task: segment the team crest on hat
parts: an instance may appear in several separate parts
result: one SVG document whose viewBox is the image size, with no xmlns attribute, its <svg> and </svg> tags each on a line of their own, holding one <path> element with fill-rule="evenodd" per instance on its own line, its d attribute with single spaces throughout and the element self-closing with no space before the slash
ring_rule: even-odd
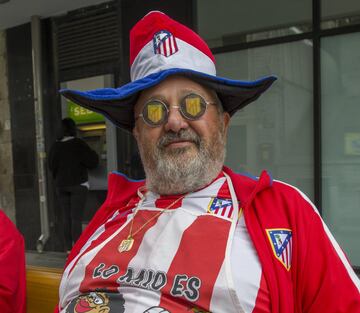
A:
<svg viewBox="0 0 360 313">
<path fill-rule="evenodd" d="M 166 30 L 162 30 L 154 34 L 153 39 L 154 54 L 160 54 L 166 57 L 168 57 L 179 51 L 175 36 L 170 32 Z"/>
<path fill-rule="evenodd" d="M 207 212 L 211 214 L 228 218 L 232 218 L 233 208 L 232 201 L 227 199 L 223 199 L 215 197 L 210 202 L 208 206 L 208 210 Z"/>
<path fill-rule="evenodd" d="M 285 268 L 289 271 L 291 266 L 292 246 L 292 231 L 289 229 L 282 229 L 266 229 L 267 234 L 274 254 L 277 259 L 283 264 Z"/>
</svg>

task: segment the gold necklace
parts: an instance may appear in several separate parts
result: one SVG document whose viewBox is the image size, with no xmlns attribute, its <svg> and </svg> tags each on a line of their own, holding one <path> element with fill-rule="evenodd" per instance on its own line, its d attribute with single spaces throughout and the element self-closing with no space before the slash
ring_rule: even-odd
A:
<svg viewBox="0 0 360 313">
<path fill-rule="evenodd" d="M 141 206 L 142 201 L 140 200 L 136 208 L 136 210 L 132 219 L 128 236 L 127 238 L 122 240 L 118 248 L 119 253 L 130 251 L 134 243 L 134 236 L 138 233 L 148 224 L 153 220 L 158 217 L 165 211 L 169 209 L 179 201 L 185 197 L 185 195 L 184 195 L 180 197 L 179 197 L 168 206 L 164 209 L 163 209 L 148 220 L 138 229 L 133 233 L 132 232 L 133 224 L 135 217 Z"/>
</svg>

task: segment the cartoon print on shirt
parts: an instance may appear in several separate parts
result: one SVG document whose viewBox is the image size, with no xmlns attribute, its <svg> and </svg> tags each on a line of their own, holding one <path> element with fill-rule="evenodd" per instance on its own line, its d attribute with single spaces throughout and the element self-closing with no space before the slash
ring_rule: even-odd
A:
<svg viewBox="0 0 360 313">
<path fill-rule="evenodd" d="M 189 312 L 198 313 L 211 313 L 211 312 L 201 309 L 197 307 L 193 307 L 188 310 Z"/>
<path fill-rule="evenodd" d="M 121 313 L 125 312 L 124 304 L 125 300 L 121 294 L 117 294 L 111 297 L 109 293 L 101 292 L 90 292 L 89 294 L 85 294 L 78 297 L 72 300 L 66 309 L 66 313 L 113 313 L 111 312 Z"/>
<path fill-rule="evenodd" d="M 155 307 L 152 307 L 143 312 L 144 313 L 172 313 L 166 309 L 163 308 L 158 306 L 153 306 Z"/>
</svg>

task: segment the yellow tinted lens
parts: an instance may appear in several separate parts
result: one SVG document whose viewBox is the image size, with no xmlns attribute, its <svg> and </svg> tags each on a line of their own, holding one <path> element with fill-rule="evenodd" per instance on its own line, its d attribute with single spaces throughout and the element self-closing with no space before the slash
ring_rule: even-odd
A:
<svg viewBox="0 0 360 313">
<path fill-rule="evenodd" d="M 195 117 L 200 113 L 202 109 L 201 102 L 201 98 L 199 97 L 189 97 L 185 99 L 185 105 L 186 113 L 190 115 L 191 116 Z"/>
<path fill-rule="evenodd" d="M 147 103 L 146 107 L 146 111 L 144 116 L 147 120 L 149 122 L 152 124 L 156 124 L 161 123 L 164 117 L 164 106 L 162 103 L 155 101 L 153 102 L 151 102 Z"/>
<path fill-rule="evenodd" d="M 206 109 L 206 103 L 204 99 L 200 96 L 195 94 L 191 94 L 187 96 L 183 100 L 182 104 L 181 109 L 184 116 L 189 119 L 196 119 L 201 117 L 204 113 Z"/>
</svg>

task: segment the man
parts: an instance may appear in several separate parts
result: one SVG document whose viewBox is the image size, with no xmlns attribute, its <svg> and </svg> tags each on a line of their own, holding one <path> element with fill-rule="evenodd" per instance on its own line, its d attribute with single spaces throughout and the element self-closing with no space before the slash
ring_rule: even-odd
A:
<svg viewBox="0 0 360 313">
<path fill-rule="evenodd" d="M 327 229 L 313 205 L 301 192 L 286 184 L 273 181 L 265 171 L 258 180 L 236 174 L 224 166 L 226 134 L 231 115 L 255 99 L 273 83 L 275 77 L 267 77 L 254 82 L 243 82 L 217 77 L 213 57 L 205 42 L 194 32 L 160 12 L 150 12 L 132 28 L 130 57 L 132 82 L 118 89 L 108 89 L 85 92 L 64 89 L 63 95 L 85 107 L 102 113 L 120 127 L 133 132 L 138 144 L 146 175 L 146 181 L 131 181 L 119 174 L 110 175 L 108 197 L 72 251 L 61 282 L 59 311 L 64 312 L 69 304 L 95 291 L 111 294 L 113 303 L 125 308 L 125 312 L 230 312 L 316 313 L 360 312 L 359 281 L 343 253 Z"/>
<path fill-rule="evenodd" d="M 0 210 L 0 311 L 6 313 L 26 313 L 26 289 L 25 266 L 25 253 L 24 240 L 22 236 L 11 221 L 5 214 L 4 212 Z"/>
<path fill-rule="evenodd" d="M 82 231 L 82 219 L 86 201 L 89 186 L 88 177 L 88 169 L 92 169 L 98 166 L 99 159 L 97 153 L 88 146 L 86 142 L 76 136 L 77 134 L 76 123 L 70 118 L 63 118 L 61 132 L 58 140 L 52 146 L 49 153 L 48 163 L 56 185 L 57 196 L 63 212 L 63 225 L 65 244 L 65 251 L 70 252 L 74 242 L 76 242 L 80 236 Z"/>
</svg>

